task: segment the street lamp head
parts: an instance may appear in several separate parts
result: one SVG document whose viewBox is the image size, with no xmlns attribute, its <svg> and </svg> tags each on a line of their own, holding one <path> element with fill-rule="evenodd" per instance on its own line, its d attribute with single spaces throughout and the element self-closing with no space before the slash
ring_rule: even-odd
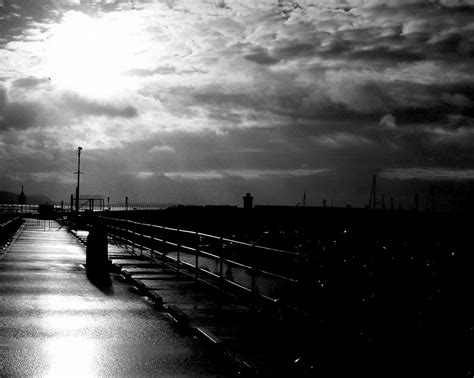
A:
<svg viewBox="0 0 474 378">
<path fill-rule="evenodd" d="M 78 147 L 78 151 L 81 151 L 83 148 L 82 147 Z"/>
</svg>

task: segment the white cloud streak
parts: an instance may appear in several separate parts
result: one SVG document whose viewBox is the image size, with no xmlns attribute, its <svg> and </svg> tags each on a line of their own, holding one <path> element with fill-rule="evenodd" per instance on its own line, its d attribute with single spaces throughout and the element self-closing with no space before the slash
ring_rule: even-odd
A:
<svg viewBox="0 0 474 378">
<path fill-rule="evenodd" d="M 420 180 L 437 181 L 453 181 L 474 180 L 474 169 L 460 169 L 438 168 L 405 168 L 403 169 L 390 169 L 383 171 L 380 175 L 385 178 L 403 180 L 412 180 L 416 179 Z"/>
<path fill-rule="evenodd" d="M 164 173 L 164 176 L 173 179 L 196 180 L 222 179 L 228 176 L 233 176 L 251 180 L 258 179 L 264 179 L 270 177 L 278 177 L 282 178 L 310 176 L 319 174 L 330 171 L 329 169 L 304 169 L 282 170 L 259 170 L 237 169 L 227 169 L 220 171 L 214 170 L 190 172 L 170 172 Z"/>
</svg>

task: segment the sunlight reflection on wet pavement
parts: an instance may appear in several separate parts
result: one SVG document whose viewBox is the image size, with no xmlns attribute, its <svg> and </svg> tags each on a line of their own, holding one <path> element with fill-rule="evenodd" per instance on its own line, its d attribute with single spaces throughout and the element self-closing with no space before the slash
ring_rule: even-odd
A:
<svg viewBox="0 0 474 378">
<path fill-rule="evenodd" d="M 97 370 L 97 357 L 99 354 L 97 350 L 98 346 L 93 340 L 75 337 L 66 337 L 62 338 L 53 338 L 46 341 L 44 348 L 46 359 L 48 363 L 48 370 L 46 374 L 47 377 L 61 377 L 73 375 L 78 376 L 92 376 Z"/>
</svg>

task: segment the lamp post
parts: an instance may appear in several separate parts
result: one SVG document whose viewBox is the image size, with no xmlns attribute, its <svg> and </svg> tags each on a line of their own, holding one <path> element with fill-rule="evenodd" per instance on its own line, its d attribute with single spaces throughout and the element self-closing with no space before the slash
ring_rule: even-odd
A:
<svg viewBox="0 0 474 378">
<path fill-rule="evenodd" d="M 82 174 L 82 172 L 80 172 L 80 155 L 83 148 L 82 147 L 78 147 L 77 153 L 78 155 L 78 168 L 77 172 L 75 172 L 77 175 L 76 197 L 75 200 L 76 216 L 78 216 L 79 210 L 79 196 L 80 178 L 80 174 Z"/>
</svg>

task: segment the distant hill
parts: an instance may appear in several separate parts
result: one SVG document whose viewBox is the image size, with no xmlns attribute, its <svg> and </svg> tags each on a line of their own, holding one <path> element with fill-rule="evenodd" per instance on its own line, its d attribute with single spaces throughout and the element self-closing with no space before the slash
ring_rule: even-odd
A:
<svg viewBox="0 0 474 378">
<path fill-rule="evenodd" d="M 53 204 L 54 202 L 52 199 L 46 196 L 41 194 L 36 194 L 30 195 L 26 194 L 26 203 L 29 204 L 46 204 L 44 203 Z M 0 191 L 0 203 L 6 204 L 17 203 L 19 193 L 14 193 L 6 191 Z"/>
</svg>

